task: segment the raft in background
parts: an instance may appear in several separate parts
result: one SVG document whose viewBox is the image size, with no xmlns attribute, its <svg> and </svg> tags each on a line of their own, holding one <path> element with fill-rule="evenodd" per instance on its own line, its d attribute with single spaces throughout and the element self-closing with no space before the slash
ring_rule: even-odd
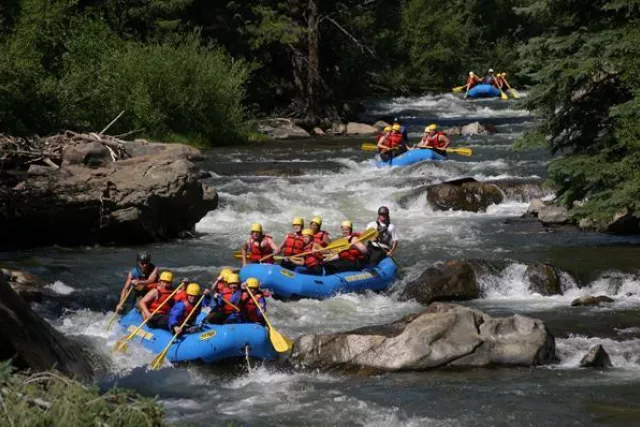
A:
<svg viewBox="0 0 640 427">
<path fill-rule="evenodd" d="M 376 156 L 376 166 L 380 167 L 397 166 L 406 166 L 425 161 L 442 161 L 447 159 L 447 158 L 430 149 L 427 148 L 423 149 L 418 149 L 410 150 L 396 157 L 394 157 L 388 162 L 381 161 L 379 156 Z"/>
<path fill-rule="evenodd" d="M 467 93 L 467 97 L 474 98 L 481 98 L 500 97 L 501 95 L 500 90 L 494 86 L 490 84 L 479 84 L 470 89 Z"/>
<path fill-rule="evenodd" d="M 378 291 L 386 290 L 394 280 L 397 270 L 397 266 L 391 258 L 385 258 L 375 267 L 367 268 L 361 271 L 336 273 L 331 275 L 319 276 L 295 273 L 276 264 L 248 264 L 240 270 L 240 277 L 243 282 L 250 277 L 254 277 L 259 280 L 262 288 L 267 289 L 275 296 L 290 299 L 306 298 L 323 299 L 331 297 L 337 294 L 363 291 L 367 290 Z"/>
<path fill-rule="evenodd" d="M 253 358 L 267 360 L 275 360 L 278 356 L 269 339 L 268 330 L 260 324 L 252 323 L 218 325 L 204 324 L 201 330 L 178 338 L 171 346 L 166 357 L 171 362 L 201 361 L 205 363 L 211 363 L 232 358 L 245 357 L 248 349 L 248 355 Z M 139 341 L 139 336 L 144 347 L 157 354 L 161 353 L 174 335 L 165 329 L 153 329 L 145 325 L 138 331 L 137 336 L 133 338 L 132 342 Z M 133 309 L 121 318 L 119 324 L 129 333 L 133 332 L 143 321 L 142 315 L 137 310 Z M 200 324 L 207 314 L 201 313 L 194 324 Z"/>
</svg>

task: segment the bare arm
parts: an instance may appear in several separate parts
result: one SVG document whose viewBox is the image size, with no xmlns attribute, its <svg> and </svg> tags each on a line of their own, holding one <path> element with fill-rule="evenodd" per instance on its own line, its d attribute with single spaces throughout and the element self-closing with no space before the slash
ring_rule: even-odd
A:
<svg viewBox="0 0 640 427">
<path fill-rule="evenodd" d="M 267 239 L 267 243 L 273 251 L 276 254 L 280 252 L 280 247 L 278 247 L 278 246 L 272 238 L 268 238 L 270 239 Z"/>
<path fill-rule="evenodd" d="M 439 135 L 439 141 L 444 144 L 442 148 L 448 148 L 451 143 L 450 139 L 447 137 L 443 135 Z"/>
<path fill-rule="evenodd" d="M 242 264 L 244 267 L 247 263 L 247 247 L 248 247 L 250 243 L 248 239 L 244 244 L 242 248 Z"/>
<path fill-rule="evenodd" d="M 148 304 L 154 301 L 157 297 L 157 291 L 156 289 L 152 289 L 141 299 L 140 304 L 140 308 L 142 312 L 143 316 L 145 320 L 151 317 L 151 313 L 148 307 Z"/>
<path fill-rule="evenodd" d="M 136 286 L 137 285 L 144 286 L 157 282 L 158 278 L 158 267 L 156 266 L 149 276 L 148 279 L 140 279 L 135 281 Z"/>
<path fill-rule="evenodd" d="M 397 248 L 398 244 L 398 241 L 396 240 L 394 240 L 390 249 L 387 253 L 387 255 L 392 256 L 395 252 Z"/>
<path fill-rule="evenodd" d="M 131 272 L 129 272 L 127 276 L 127 278 L 123 287 L 121 291 L 120 297 L 120 301 L 118 305 L 118 309 L 120 309 L 124 302 L 125 297 L 128 292 L 129 288 L 132 284 L 132 279 Z"/>
</svg>

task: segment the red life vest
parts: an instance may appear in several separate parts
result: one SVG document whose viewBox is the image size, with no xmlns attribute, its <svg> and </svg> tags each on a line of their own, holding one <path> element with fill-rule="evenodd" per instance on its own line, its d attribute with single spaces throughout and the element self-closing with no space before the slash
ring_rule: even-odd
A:
<svg viewBox="0 0 640 427">
<path fill-rule="evenodd" d="M 360 260 L 365 258 L 365 254 L 360 251 L 357 247 L 351 246 L 350 248 L 339 253 L 339 258 L 353 262 Z M 350 244 L 353 240 L 353 239 L 359 236 L 359 233 L 352 233 L 347 237 Z"/>
<path fill-rule="evenodd" d="M 304 244 L 303 238 L 301 234 L 289 233 L 286 238 L 282 250 L 282 254 L 285 256 L 289 256 L 301 253 L 303 252 Z"/>
<path fill-rule="evenodd" d="M 266 256 L 271 254 L 274 252 L 269 244 L 265 248 L 262 244 L 265 238 L 272 238 L 268 235 L 263 235 L 260 239 L 256 240 L 251 238 L 249 244 L 249 260 L 254 263 L 258 262 Z M 261 262 L 265 263 L 274 263 L 273 256 Z"/>
<path fill-rule="evenodd" d="M 155 301 L 150 304 L 149 309 L 152 313 L 158 308 L 157 314 L 167 314 L 170 310 L 173 303 L 169 298 L 173 292 L 173 289 L 162 289 L 158 287 L 156 289 L 158 295 Z M 165 300 L 168 303 L 163 304 Z"/>
<path fill-rule="evenodd" d="M 250 321 L 256 323 L 261 323 L 265 321 L 260 317 L 260 313 L 258 308 L 253 299 L 247 292 L 243 292 L 241 299 L 241 309 L 246 319 Z M 261 296 L 264 300 L 265 295 L 261 291 L 257 290 L 258 291 L 252 291 L 254 296 L 257 301 L 260 301 Z"/>
<path fill-rule="evenodd" d="M 440 135 L 445 136 L 447 135 L 443 132 L 437 132 L 433 135 L 428 136 L 426 140 L 428 144 L 429 147 L 432 147 L 440 149 L 445 148 L 445 143 L 439 140 Z"/>
<path fill-rule="evenodd" d="M 476 85 L 480 80 L 478 77 L 474 76 L 473 77 L 469 77 L 466 82 L 469 87 L 470 88 Z"/>
<path fill-rule="evenodd" d="M 226 287 L 220 292 L 220 296 L 225 300 L 229 302 L 231 302 L 232 297 L 234 293 L 234 292 L 230 287 Z M 231 314 L 237 311 L 230 304 L 224 303 L 223 302 L 223 306 L 221 308 L 222 312 L 226 314 Z"/>
<path fill-rule="evenodd" d="M 224 280 L 220 280 L 216 285 L 214 291 L 219 293 L 223 291 L 226 287 L 227 289 L 227 284 Z"/>
<path fill-rule="evenodd" d="M 325 247 L 328 245 L 324 240 L 324 236 L 327 235 L 328 237 L 329 233 L 325 231 L 320 230 L 322 231 L 318 231 L 314 236 L 314 240 L 312 241 L 319 244 L 323 247 Z"/>
<path fill-rule="evenodd" d="M 190 303 L 187 298 L 183 298 L 182 302 L 185 306 L 185 310 L 182 314 L 178 321 L 178 326 L 180 326 L 195 308 L 195 312 L 191 316 L 189 320 L 189 324 L 193 324 L 196 320 L 201 311 L 202 305 L 200 303 L 197 307 L 193 307 L 196 305 Z"/>
<path fill-rule="evenodd" d="M 304 265 L 308 268 L 312 268 L 318 265 L 323 263 L 323 256 L 321 252 L 317 252 L 312 254 L 306 255 L 304 259 Z M 304 252 L 309 252 L 314 250 L 313 248 L 314 242 L 310 242 L 309 244 L 304 247 Z"/>
<path fill-rule="evenodd" d="M 385 145 L 390 148 L 393 148 L 398 146 L 401 145 L 403 138 L 402 134 L 398 132 L 392 132 L 387 139 Z"/>
</svg>

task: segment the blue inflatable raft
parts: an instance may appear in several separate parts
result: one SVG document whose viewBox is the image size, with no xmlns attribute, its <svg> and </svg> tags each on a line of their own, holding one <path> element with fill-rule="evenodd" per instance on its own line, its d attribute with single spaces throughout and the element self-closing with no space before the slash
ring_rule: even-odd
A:
<svg viewBox="0 0 640 427">
<path fill-rule="evenodd" d="M 240 277 L 242 281 L 250 277 L 255 277 L 260 281 L 261 287 L 269 290 L 276 296 L 289 299 L 307 298 L 322 299 L 328 298 L 337 294 L 362 291 L 366 290 L 381 291 L 387 289 L 393 281 L 398 267 L 391 258 L 385 258 L 375 267 L 367 268 L 361 271 L 353 272 L 343 272 L 331 275 L 319 276 L 295 273 L 278 265 L 268 264 L 248 264 L 240 270 Z"/>
<path fill-rule="evenodd" d="M 253 323 L 238 324 L 216 325 L 204 324 L 201 330 L 178 338 L 171 346 L 167 354 L 166 359 L 173 362 L 201 361 L 207 363 L 213 363 L 225 359 L 245 357 L 246 347 L 250 356 L 257 359 L 272 360 L 277 358 L 277 354 L 269 340 L 267 329 L 261 325 Z M 145 326 L 138 331 L 137 337 L 132 338 L 132 342 L 141 341 L 144 347 L 157 354 L 162 352 L 173 336 L 169 331 L 162 329 L 153 329 Z M 143 321 L 141 314 L 134 309 L 120 318 L 120 325 L 129 333 L 133 332 Z M 200 323 L 207 314 L 201 313 L 198 318 L 196 324 Z"/>
<path fill-rule="evenodd" d="M 391 161 L 387 162 L 382 161 L 379 156 L 376 156 L 376 164 L 378 167 L 397 166 L 406 166 L 425 161 L 441 161 L 447 158 L 430 149 L 413 149 L 415 150 L 410 150 L 398 156 L 391 159 Z"/>
<path fill-rule="evenodd" d="M 479 84 L 470 89 L 467 94 L 467 97 L 474 98 L 479 98 L 500 97 L 501 95 L 499 89 L 490 84 Z"/>
</svg>

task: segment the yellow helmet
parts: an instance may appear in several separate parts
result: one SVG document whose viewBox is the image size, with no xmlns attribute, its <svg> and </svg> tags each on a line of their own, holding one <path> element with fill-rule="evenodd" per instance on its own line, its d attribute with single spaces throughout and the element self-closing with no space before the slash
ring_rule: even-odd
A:
<svg viewBox="0 0 640 427">
<path fill-rule="evenodd" d="M 229 268 L 223 268 L 220 273 L 222 280 L 227 281 L 228 275 L 233 273 L 233 271 Z"/>
<path fill-rule="evenodd" d="M 304 219 L 301 217 L 294 217 L 292 221 L 292 225 L 295 225 L 304 226 Z"/>
<path fill-rule="evenodd" d="M 353 225 L 351 221 L 349 220 L 345 220 L 341 222 L 341 227 L 347 227 L 351 229 L 353 229 Z"/>
<path fill-rule="evenodd" d="M 253 232 L 257 232 L 262 233 L 262 225 L 259 223 L 252 223 L 251 226 L 250 231 Z"/>
<path fill-rule="evenodd" d="M 172 272 L 168 271 L 163 271 L 160 275 L 159 281 L 160 279 L 160 281 L 171 282 L 169 283 L 173 282 L 174 276 Z"/>
<path fill-rule="evenodd" d="M 400 131 L 402 128 L 400 124 L 396 123 L 394 125 L 393 123 L 392 130 L 395 131 Z"/>
<path fill-rule="evenodd" d="M 312 229 L 308 228 L 309 229 L 304 229 L 301 234 L 304 236 L 314 236 L 314 233 Z"/>
<path fill-rule="evenodd" d="M 238 274 L 232 273 L 227 276 L 227 283 L 228 285 L 235 284 L 240 284 L 240 279 Z"/>
<path fill-rule="evenodd" d="M 316 216 L 312 218 L 311 223 L 315 222 L 318 226 L 322 226 L 322 218 L 320 216 Z"/>
<path fill-rule="evenodd" d="M 246 280 L 246 284 L 248 288 L 253 289 L 258 289 L 260 285 L 259 281 L 255 278 L 249 278 Z"/>
<path fill-rule="evenodd" d="M 391 126 L 385 126 L 383 130 L 385 132 L 391 132 L 392 128 Z"/>
<path fill-rule="evenodd" d="M 190 296 L 199 296 L 201 293 L 201 287 L 196 283 L 191 283 L 187 286 L 186 290 L 186 294 Z"/>
<path fill-rule="evenodd" d="M 434 131 L 437 129 L 437 125 L 435 124 L 430 124 L 425 128 L 425 132 L 429 132 Z"/>
</svg>

